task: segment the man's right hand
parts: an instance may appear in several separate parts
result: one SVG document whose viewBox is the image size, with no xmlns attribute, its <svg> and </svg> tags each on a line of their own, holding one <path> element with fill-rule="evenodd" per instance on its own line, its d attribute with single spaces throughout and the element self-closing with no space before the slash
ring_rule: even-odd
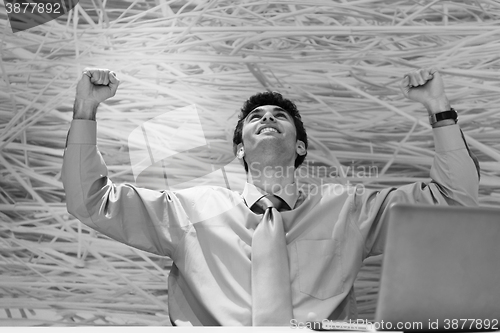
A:
<svg viewBox="0 0 500 333">
<path fill-rule="evenodd" d="M 85 69 L 81 78 L 77 85 L 74 112 L 74 119 L 83 119 L 94 120 L 98 105 L 102 102 L 114 96 L 116 92 L 120 82 L 116 77 L 115 73 L 106 69 Z"/>
</svg>

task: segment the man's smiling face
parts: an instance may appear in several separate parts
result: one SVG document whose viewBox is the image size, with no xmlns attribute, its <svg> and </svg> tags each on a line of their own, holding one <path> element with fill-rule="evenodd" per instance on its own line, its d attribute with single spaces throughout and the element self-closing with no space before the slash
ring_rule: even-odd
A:
<svg viewBox="0 0 500 333">
<path fill-rule="evenodd" d="M 287 164 L 291 161 L 293 166 L 296 155 L 296 128 L 292 116 L 280 107 L 273 105 L 264 105 L 256 108 L 249 113 L 244 121 L 242 133 L 242 138 L 245 151 L 246 161 L 249 165 L 255 161 L 268 160 L 259 155 L 264 154 L 269 157 L 281 160 Z"/>
</svg>

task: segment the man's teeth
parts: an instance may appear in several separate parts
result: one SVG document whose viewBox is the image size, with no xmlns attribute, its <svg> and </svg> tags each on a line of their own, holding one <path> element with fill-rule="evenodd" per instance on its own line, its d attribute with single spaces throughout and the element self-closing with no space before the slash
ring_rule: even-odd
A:
<svg viewBox="0 0 500 333">
<path fill-rule="evenodd" d="M 278 131 L 276 129 L 272 128 L 265 128 L 261 130 L 260 133 L 271 132 L 271 131 L 274 132 L 278 133 Z"/>
</svg>

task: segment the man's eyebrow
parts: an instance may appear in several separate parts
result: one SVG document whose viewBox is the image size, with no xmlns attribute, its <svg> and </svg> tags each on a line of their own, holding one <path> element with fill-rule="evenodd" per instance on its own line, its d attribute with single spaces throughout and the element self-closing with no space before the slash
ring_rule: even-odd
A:
<svg viewBox="0 0 500 333">
<path fill-rule="evenodd" d="M 257 107 L 251 111 L 247 114 L 247 117 L 251 115 L 252 113 L 261 111 L 263 110 L 261 106 Z M 278 106 L 274 107 L 272 111 L 281 111 L 286 113 L 288 112 L 284 109 Z"/>
</svg>

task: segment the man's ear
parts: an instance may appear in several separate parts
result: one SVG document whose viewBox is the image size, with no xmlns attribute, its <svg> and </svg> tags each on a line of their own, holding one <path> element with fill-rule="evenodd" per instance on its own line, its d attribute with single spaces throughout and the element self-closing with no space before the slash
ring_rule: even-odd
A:
<svg viewBox="0 0 500 333">
<path fill-rule="evenodd" d="M 298 155 L 302 156 L 306 154 L 307 150 L 303 141 L 299 140 L 297 140 L 296 145 L 296 151 Z"/>
<path fill-rule="evenodd" d="M 241 142 L 237 147 L 237 151 L 236 155 L 239 160 L 242 160 L 245 154 L 243 145 Z"/>
</svg>

